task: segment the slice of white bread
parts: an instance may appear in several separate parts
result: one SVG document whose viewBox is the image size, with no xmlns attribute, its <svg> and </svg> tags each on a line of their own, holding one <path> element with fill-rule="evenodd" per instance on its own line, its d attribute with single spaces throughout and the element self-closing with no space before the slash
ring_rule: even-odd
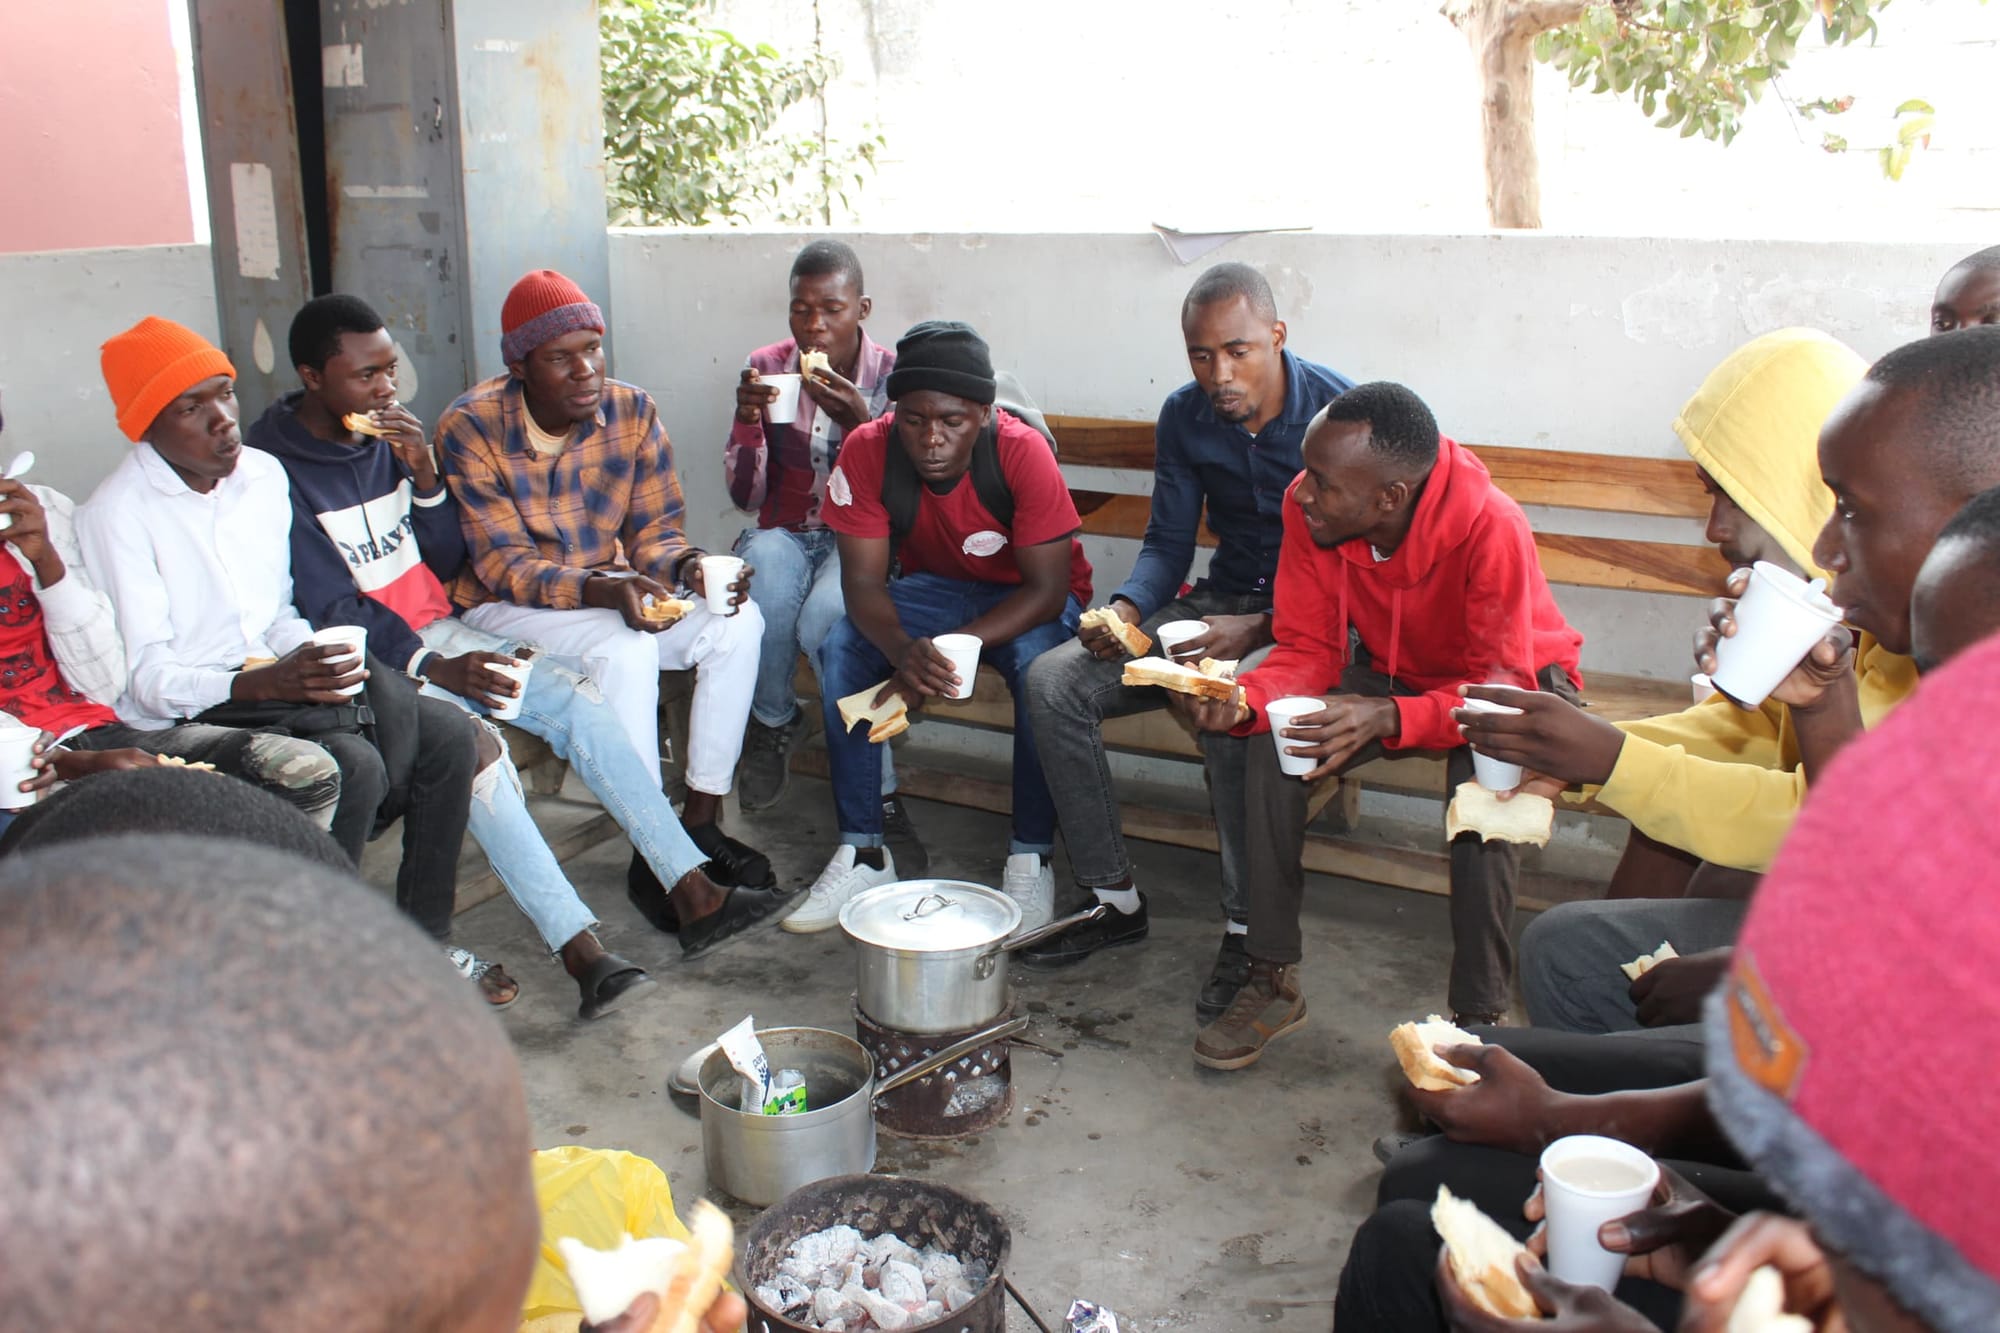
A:
<svg viewBox="0 0 2000 1333">
<path fill-rule="evenodd" d="M 1649 954 L 1643 954 L 1631 962 L 1619 965 L 1629 980 L 1636 980 L 1661 962 L 1680 956 L 1670 943 L 1664 941 L 1657 949 Z"/>
<path fill-rule="evenodd" d="M 569 1236 L 556 1241 L 586 1321 L 594 1325 L 606 1323 L 625 1313 L 639 1296 L 649 1291 L 660 1297 L 660 1311 L 646 1333 L 694 1333 L 718 1296 L 733 1263 L 733 1226 L 725 1213 L 704 1199 L 694 1205 L 687 1243 L 661 1237 L 636 1241 L 628 1235 L 617 1250 L 599 1251 Z"/>
<path fill-rule="evenodd" d="M 348 413 L 342 419 L 343 426 L 350 431 L 377 438 L 387 437 L 391 432 L 380 426 L 366 413 Z"/>
<path fill-rule="evenodd" d="M 1130 686 L 1153 686 L 1192 696 L 1217 700 L 1228 700 L 1237 697 L 1238 689 L 1234 681 L 1207 675 L 1195 667 L 1158 657 L 1145 657 L 1126 663 L 1120 683 Z"/>
<path fill-rule="evenodd" d="M 1397 1026 L 1390 1034 L 1390 1043 L 1407 1078 L 1418 1089 L 1429 1091 L 1446 1091 L 1479 1081 L 1478 1073 L 1451 1065 L 1436 1054 L 1434 1048 L 1439 1045 L 1483 1044 L 1480 1039 L 1434 1013 L 1422 1022 L 1406 1022 Z"/>
<path fill-rule="evenodd" d="M 870 724 L 869 741 L 879 743 L 908 730 L 907 703 L 900 692 L 892 694 L 887 701 L 877 706 L 872 702 L 881 689 L 890 682 L 886 681 L 837 700 L 837 706 L 844 728 L 849 731 L 864 720 Z"/>
<path fill-rule="evenodd" d="M 1431 1211 L 1432 1224 L 1444 1241 L 1454 1277 L 1469 1299 L 1482 1310 L 1501 1318 L 1540 1318 L 1540 1311 L 1518 1276 L 1515 1258 L 1526 1252 L 1523 1246 L 1471 1202 L 1456 1198 L 1441 1184 Z"/>
<path fill-rule="evenodd" d="M 1220 660 L 1204 656 L 1196 665 L 1202 674 L 1219 679 L 1235 680 L 1241 659 Z"/>
<path fill-rule="evenodd" d="M 1466 781 L 1457 787 L 1446 813 L 1446 837 L 1448 842 L 1463 832 L 1476 832 L 1484 839 L 1545 846 L 1552 832 L 1554 805 L 1547 797 L 1516 791 L 1505 803 L 1475 781 Z"/>
<path fill-rule="evenodd" d="M 1763 1265 L 1751 1274 L 1729 1318 L 1725 1333 L 1813 1333 L 1813 1322 L 1806 1317 L 1784 1312 L 1783 1305 L 1785 1295 L 1782 1276 L 1774 1266 Z"/>
<path fill-rule="evenodd" d="M 810 379 L 817 372 L 831 374 L 830 358 L 826 352 L 815 349 L 803 351 L 800 356 L 799 371 L 802 377 Z"/>
<path fill-rule="evenodd" d="M 1084 611 L 1079 622 L 1081 627 L 1101 628 L 1112 634 L 1132 657 L 1141 658 L 1153 647 L 1153 639 L 1110 607 L 1100 607 Z"/>
<path fill-rule="evenodd" d="M 693 600 L 684 598 L 666 598 L 651 597 L 641 605 L 641 616 L 652 623 L 675 624 L 692 610 L 695 604 Z"/>
</svg>

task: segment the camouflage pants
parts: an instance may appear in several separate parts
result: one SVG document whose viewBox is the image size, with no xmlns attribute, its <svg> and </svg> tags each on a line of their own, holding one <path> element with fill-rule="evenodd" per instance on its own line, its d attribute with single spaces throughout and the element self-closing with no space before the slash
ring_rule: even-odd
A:
<svg viewBox="0 0 2000 1333">
<path fill-rule="evenodd" d="M 121 724 L 108 724 L 80 734 L 69 743 L 74 749 L 94 751 L 129 747 L 164 756 L 214 764 L 217 770 L 256 784 L 300 810 L 318 826 L 330 831 L 341 792 L 340 772 L 332 755 L 318 744 L 297 738 L 194 723 L 158 730 L 143 730 Z"/>
</svg>

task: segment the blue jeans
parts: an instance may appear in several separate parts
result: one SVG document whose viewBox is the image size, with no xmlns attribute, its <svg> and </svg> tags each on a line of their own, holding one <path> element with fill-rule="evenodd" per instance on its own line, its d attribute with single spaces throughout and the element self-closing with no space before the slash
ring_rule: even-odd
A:
<svg viewBox="0 0 2000 1333">
<path fill-rule="evenodd" d="M 543 739 L 573 768 L 625 832 L 663 885 L 671 886 L 708 859 L 689 838 L 660 787 L 657 771 L 643 762 L 593 681 L 541 656 L 528 677 L 520 716 L 509 723 Z M 530 918 L 552 952 L 595 923 L 526 809 L 518 776 L 502 745 L 503 758 L 476 777 L 469 828 L 518 907 Z M 517 644 L 447 617 L 420 631 L 426 645 L 448 657 L 471 651 L 510 652 Z M 424 691 L 483 717 L 484 707 L 432 684 Z"/>
<path fill-rule="evenodd" d="M 751 713 L 755 720 L 775 730 L 798 716 L 799 702 L 793 687 L 797 656 L 803 652 L 817 674 L 819 650 L 831 628 L 845 616 L 836 535 L 826 528 L 798 532 L 780 529 L 744 529 L 733 551 L 755 569 L 752 597 L 765 618 L 760 660 Z M 883 748 L 881 794 L 887 798 L 897 790 L 891 749 Z"/>
<path fill-rule="evenodd" d="M 832 782 L 842 844 L 872 848 L 883 844 L 881 810 L 871 786 L 878 745 L 867 740 L 865 730 L 849 734 L 841 723 L 836 700 L 861 689 L 882 683 L 891 672 L 887 658 L 844 616 L 829 632 L 819 650 L 820 677 Z M 1010 642 L 984 645 L 979 660 L 1000 672 L 1014 698 L 1012 834 L 1009 853 L 1052 854 L 1054 844 L 1055 810 L 1036 749 L 1023 681 L 1027 667 L 1037 656 L 1075 635 L 1082 608 L 1072 595 L 1058 619 L 1034 627 Z M 979 583 L 920 573 L 891 580 L 888 587 L 904 631 L 918 638 L 953 632 L 979 618 L 1019 589 L 1013 585 Z M 949 702 L 931 705 L 948 710 Z"/>
</svg>

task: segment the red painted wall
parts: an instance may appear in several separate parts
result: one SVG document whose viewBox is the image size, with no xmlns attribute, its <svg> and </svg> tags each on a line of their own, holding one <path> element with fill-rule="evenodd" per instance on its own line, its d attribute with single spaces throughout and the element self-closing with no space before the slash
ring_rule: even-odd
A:
<svg viewBox="0 0 2000 1333">
<path fill-rule="evenodd" d="M 182 124 L 178 62 L 172 43 L 168 6 L 185 0 L 11 0 L 0 6 L 0 198 L 0 253 L 190 242 L 195 238 Z"/>
</svg>

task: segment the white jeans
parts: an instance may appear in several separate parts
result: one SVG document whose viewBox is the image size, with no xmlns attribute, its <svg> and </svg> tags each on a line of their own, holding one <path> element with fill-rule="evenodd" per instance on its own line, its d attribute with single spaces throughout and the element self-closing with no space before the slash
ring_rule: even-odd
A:
<svg viewBox="0 0 2000 1333">
<path fill-rule="evenodd" d="M 493 601 L 465 612 L 464 622 L 487 633 L 536 642 L 559 661 L 595 679 L 644 763 L 658 772 L 658 677 L 661 670 L 697 670 L 691 714 L 689 752 L 684 758 L 686 783 L 694 791 L 723 796 L 731 790 L 755 687 L 764 620 L 753 602 L 745 602 L 732 617 L 715 616 L 699 599 L 686 616 L 667 630 L 655 633 L 631 630 L 616 611 L 600 608 L 552 610 Z"/>
</svg>

